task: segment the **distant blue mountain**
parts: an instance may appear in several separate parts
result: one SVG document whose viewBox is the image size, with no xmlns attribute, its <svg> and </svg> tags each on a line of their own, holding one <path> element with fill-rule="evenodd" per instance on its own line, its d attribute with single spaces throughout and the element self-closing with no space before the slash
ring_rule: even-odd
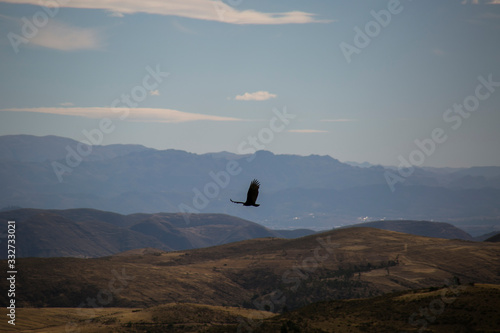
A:
<svg viewBox="0 0 500 333">
<path fill-rule="evenodd" d="M 500 224 L 500 167 L 484 167 L 461 169 L 418 168 L 391 192 L 385 177 L 387 171 L 398 172 L 378 165 L 362 168 L 343 163 L 329 156 L 276 155 L 268 151 L 259 151 L 252 155 L 239 155 L 227 152 L 195 154 L 179 150 L 157 150 L 138 145 L 122 145 L 92 146 L 90 154 L 81 156 L 87 147 L 71 139 L 53 136 L 41 137 L 22 135 L 0 136 L 0 207 L 13 206 L 52 209 L 62 209 L 86 207 L 127 214 L 139 212 L 152 213 L 164 211 L 171 212 L 223 213 L 258 222 L 271 228 L 292 229 L 297 228 L 324 229 L 356 222 L 360 217 L 370 220 L 383 219 L 407 219 L 451 221 L 473 224 L 477 220 L 488 220 L 488 225 Z M 249 183 L 254 178 L 260 179 L 261 187 L 258 202 L 262 205 L 257 208 L 232 204 L 229 199 L 244 200 Z M 476 234 L 492 231 L 487 228 Z"/>
</svg>

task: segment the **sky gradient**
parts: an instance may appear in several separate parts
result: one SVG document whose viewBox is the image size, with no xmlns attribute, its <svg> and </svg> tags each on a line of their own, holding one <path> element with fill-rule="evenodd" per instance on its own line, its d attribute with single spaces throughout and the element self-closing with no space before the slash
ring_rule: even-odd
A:
<svg viewBox="0 0 500 333">
<path fill-rule="evenodd" d="M 225 151 L 247 153 L 259 148 L 277 153 L 329 155 L 342 161 L 370 162 L 374 164 L 398 165 L 402 159 L 421 166 L 456 167 L 500 165 L 500 1 L 252 1 L 246 0 L 216 1 L 207 0 L 139 1 L 56 0 L 43 2 L 49 7 L 41 7 L 38 0 L 0 1 L 0 135 L 16 134 L 57 135 L 101 144 L 132 143 L 160 149 L 180 149 L 198 153 Z"/>
</svg>

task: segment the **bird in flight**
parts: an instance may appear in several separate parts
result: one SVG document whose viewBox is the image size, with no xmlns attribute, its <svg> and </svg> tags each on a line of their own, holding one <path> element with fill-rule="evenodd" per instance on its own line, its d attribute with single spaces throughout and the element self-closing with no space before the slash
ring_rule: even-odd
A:
<svg viewBox="0 0 500 333">
<path fill-rule="evenodd" d="M 249 188 L 248 190 L 246 202 L 242 202 L 234 201 L 230 199 L 231 202 L 239 204 L 243 204 L 245 206 L 252 206 L 256 207 L 260 206 L 260 204 L 256 204 L 256 201 L 258 196 L 260 184 L 258 180 L 254 179 L 251 183 Z"/>
</svg>

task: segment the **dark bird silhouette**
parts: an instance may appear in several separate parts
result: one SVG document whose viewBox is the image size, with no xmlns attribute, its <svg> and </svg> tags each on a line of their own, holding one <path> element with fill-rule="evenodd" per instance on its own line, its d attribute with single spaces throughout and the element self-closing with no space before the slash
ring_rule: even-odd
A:
<svg viewBox="0 0 500 333">
<path fill-rule="evenodd" d="M 249 188 L 248 190 L 246 202 L 242 202 L 234 201 L 230 199 L 231 202 L 239 204 L 243 204 L 245 206 L 252 206 L 256 207 L 260 206 L 260 204 L 256 204 L 256 201 L 258 196 L 260 184 L 258 180 L 254 179 L 251 183 Z"/>
</svg>

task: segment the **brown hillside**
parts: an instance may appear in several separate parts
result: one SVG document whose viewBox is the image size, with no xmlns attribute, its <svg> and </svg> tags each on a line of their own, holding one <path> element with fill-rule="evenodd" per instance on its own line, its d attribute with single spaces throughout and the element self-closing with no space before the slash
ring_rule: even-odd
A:
<svg viewBox="0 0 500 333">
<path fill-rule="evenodd" d="M 50 211 L 38 210 L 30 210 L 34 215 L 29 215 L 24 219 L 13 219 L 16 223 L 17 258 L 24 257 L 51 257 L 55 256 L 90 257 L 109 255 L 131 249 L 148 246 L 156 247 L 167 251 L 172 249 L 155 238 L 129 229 L 117 227 L 111 224 L 99 221 L 75 222 Z"/>
<path fill-rule="evenodd" d="M 16 311 L 16 326 L 9 325 L 6 320 L 0 322 L 0 332 L 12 332 L 67 333 L 71 332 L 90 333 L 129 332 L 179 332 L 206 332 L 214 330 L 220 332 L 232 332 L 240 322 L 257 318 L 267 318 L 275 315 L 268 312 L 248 309 L 192 304 L 171 303 L 148 308 L 92 308 L 88 309 L 74 308 L 21 308 Z"/>
<path fill-rule="evenodd" d="M 163 250 L 183 250 L 218 245 L 247 239 L 267 237 L 299 237 L 300 234 L 272 230 L 253 222 L 225 214 L 190 214 L 188 219 L 184 214 L 178 213 L 135 214 L 125 215 L 91 209 L 47 210 L 34 209 L 18 209 L 9 211 L 0 212 L 0 222 L 16 221 L 16 242 L 18 246 L 17 258 L 28 257 L 78 257 L 82 258 L 107 256 L 130 250 L 151 247 Z M 7 252 L 0 253 L 0 258 L 7 259 Z"/>
<path fill-rule="evenodd" d="M 494 235 L 485 240 L 485 242 L 500 242 L 500 233 L 495 235 Z"/>
<path fill-rule="evenodd" d="M 385 220 L 381 221 L 377 221 L 361 223 L 345 227 L 368 227 L 386 230 L 401 232 L 421 236 L 442 238 L 447 239 L 451 239 L 474 240 L 472 236 L 464 231 L 448 223 L 425 221 L 401 220 Z"/>
<path fill-rule="evenodd" d="M 17 326 L 8 325 L 5 320 L 0 323 L 0 331 L 19 332 L 127 332 L 254 332 L 323 332 L 350 333 L 371 332 L 377 333 L 394 332 L 417 332 L 421 330 L 425 332 L 497 332 L 500 325 L 500 285 L 475 284 L 477 285 L 452 285 L 443 287 L 393 293 L 368 299 L 342 300 L 315 303 L 278 316 L 268 312 L 240 308 L 181 303 L 172 303 L 146 308 L 17 308 Z"/>
<path fill-rule="evenodd" d="M 440 288 L 433 288 L 411 292 L 389 294 L 370 299 L 344 300 L 316 303 L 286 314 L 259 321 L 245 321 L 245 327 L 254 327 L 252 332 L 318 332 L 353 333 L 370 332 L 375 333 L 398 332 L 444 332 L 449 333 L 464 332 L 498 332 L 500 327 L 500 285 L 460 285 Z M 240 328 L 244 327 L 241 323 Z"/>
<path fill-rule="evenodd" d="M 264 310 L 280 311 L 286 308 L 290 310 L 317 301 L 335 299 L 365 297 L 396 291 L 442 285 L 456 276 L 461 282 L 500 283 L 500 244 L 429 238 L 369 228 L 352 228 L 333 231 L 292 240 L 271 238 L 250 240 L 209 248 L 175 252 L 147 251 L 143 253 L 92 259 L 60 258 L 27 258 L 18 260 L 19 271 L 17 285 L 22 292 L 17 295 L 18 306 L 90 306 L 89 299 L 98 300 L 99 306 L 149 306 L 175 302 L 252 307 Z M 0 294 L 3 303 L 6 295 Z"/>
</svg>

